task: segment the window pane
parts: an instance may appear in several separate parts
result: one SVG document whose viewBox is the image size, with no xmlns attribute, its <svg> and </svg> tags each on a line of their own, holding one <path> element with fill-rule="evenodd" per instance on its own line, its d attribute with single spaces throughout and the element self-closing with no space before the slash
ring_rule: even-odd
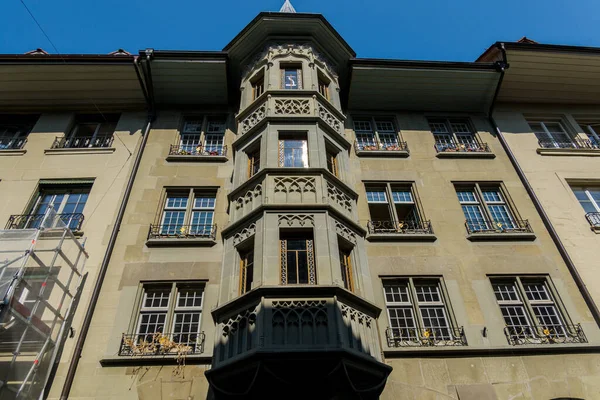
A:
<svg viewBox="0 0 600 400">
<path fill-rule="evenodd" d="M 443 122 L 435 122 L 429 121 L 429 125 L 431 130 L 433 134 L 439 133 L 443 134 L 445 133 L 449 133 L 448 129 L 445 123 Z"/>
<path fill-rule="evenodd" d="M 505 229 L 509 229 L 514 228 L 514 224 L 511 216 L 508 209 L 505 205 L 489 205 L 488 208 L 492 217 L 492 220 L 495 226 L 495 227 L 499 227 Z M 497 225 L 501 223 L 501 226 Z"/>
<path fill-rule="evenodd" d="M 164 213 L 162 226 L 161 230 L 161 234 L 175 234 L 179 233 L 183 225 L 185 218 L 185 211 L 165 211 Z"/>
<path fill-rule="evenodd" d="M 184 210 L 187 206 L 188 197 L 186 196 L 168 196 L 166 204 L 166 208 L 184 208 Z"/>
<path fill-rule="evenodd" d="M 463 212 L 467 221 L 470 230 L 476 231 L 477 230 L 483 230 L 488 229 L 488 225 L 483 216 L 480 207 L 477 205 L 462 205 Z"/>
<path fill-rule="evenodd" d="M 428 307 L 424 308 L 420 308 L 420 310 L 424 328 L 429 329 L 434 338 L 447 340 L 451 339 L 448 323 L 446 318 L 445 311 L 443 307 Z"/>
<path fill-rule="evenodd" d="M 551 300 L 551 299 L 544 283 L 542 282 L 523 282 L 523 285 L 527 299 L 531 301 L 538 301 Z"/>
<path fill-rule="evenodd" d="M 387 203 L 387 198 L 385 190 L 378 190 L 368 189 L 366 195 L 367 193 L 367 201 L 370 203 Z"/>
<path fill-rule="evenodd" d="M 515 328 L 526 327 L 530 326 L 529 322 L 526 315 L 524 307 L 519 305 L 513 306 L 501 306 L 501 310 L 506 326 L 510 328 Z M 526 333 L 530 331 L 524 331 L 521 329 L 512 329 L 510 333 Z"/>
<path fill-rule="evenodd" d="M 465 202 L 469 202 L 478 203 L 477 199 L 474 192 L 472 191 L 457 191 L 457 195 L 459 200 L 461 203 Z"/>
<path fill-rule="evenodd" d="M 468 123 L 464 122 L 451 122 L 451 127 L 455 134 L 465 133 L 469 133 L 471 134 L 473 133 L 470 127 L 469 127 Z"/>
<path fill-rule="evenodd" d="M 373 132 L 370 121 L 362 120 L 356 120 L 358 121 L 354 121 L 354 128 L 356 132 L 367 133 L 373 133 Z"/>
<path fill-rule="evenodd" d="M 200 328 L 201 312 L 178 312 L 174 314 L 173 337 L 173 341 L 177 343 L 184 343 L 192 346 L 192 350 L 195 350 L 195 346 Z"/>
<path fill-rule="evenodd" d="M 169 299 L 170 295 L 170 290 L 166 289 L 148 289 L 145 294 L 145 298 L 143 306 L 145 308 L 164 308 L 168 306 Z"/>
<path fill-rule="evenodd" d="M 384 289 L 387 304 L 388 303 L 410 303 L 410 300 L 408 290 L 408 285 L 405 283 L 393 283 L 385 284 Z"/>
<path fill-rule="evenodd" d="M 390 322 L 390 328 L 392 329 L 393 337 L 398 339 L 413 340 L 417 339 L 416 327 L 412 309 L 410 308 L 391 307 L 387 309 Z"/>
<path fill-rule="evenodd" d="M 483 197 L 485 202 L 503 202 L 503 199 L 499 191 L 500 190 L 490 189 L 483 189 L 482 191 Z"/>
<path fill-rule="evenodd" d="M 203 291 L 201 288 L 190 288 L 188 289 L 179 289 L 178 296 L 178 300 L 177 307 L 201 307 L 202 303 Z"/>
<path fill-rule="evenodd" d="M 215 200 L 216 200 L 214 196 L 208 196 L 204 197 L 196 197 L 194 201 L 194 208 L 203 208 L 214 209 L 215 205 Z"/>
<path fill-rule="evenodd" d="M 200 212 L 193 212 L 191 221 L 190 234 L 197 235 L 211 235 L 212 230 L 214 211 L 202 211 Z"/>
<path fill-rule="evenodd" d="M 408 189 L 402 190 L 392 189 L 392 198 L 394 203 L 413 203 L 412 192 Z"/>
<path fill-rule="evenodd" d="M 542 306 L 532 306 L 535 315 L 538 320 L 539 324 L 544 328 L 548 330 L 548 334 L 552 336 L 553 335 L 564 336 L 565 332 L 564 328 L 555 306 L 549 305 Z"/>
<path fill-rule="evenodd" d="M 152 341 L 152 336 L 156 333 L 164 333 L 164 327 L 166 319 L 166 312 L 161 312 L 159 313 L 143 313 L 140 317 L 140 323 L 138 331 L 138 341 L 145 341 L 147 342 Z"/>
<path fill-rule="evenodd" d="M 415 288 L 417 295 L 417 299 L 419 303 L 440 302 L 442 301 L 438 285 L 434 284 L 416 284 Z"/>
<path fill-rule="evenodd" d="M 496 294 L 496 298 L 499 302 L 502 301 L 520 301 L 518 296 L 516 287 L 514 283 L 496 283 L 493 285 L 495 296 Z"/>
<path fill-rule="evenodd" d="M 200 134 L 202 130 L 202 119 L 197 119 L 199 120 L 189 120 L 185 121 L 183 131 L 185 133 L 195 133 Z"/>
<path fill-rule="evenodd" d="M 296 69 L 285 69 L 284 74 L 284 88 L 287 89 L 297 89 L 299 88 L 298 81 L 298 70 Z"/>
<path fill-rule="evenodd" d="M 281 145 L 283 146 L 283 167 L 307 167 L 308 165 L 307 142 L 304 140 L 283 140 Z"/>
<path fill-rule="evenodd" d="M 379 134 L 380 133 L 395 133 L 395 131 L 394 124 L 390 121 L 376 121 L 376 128 Z"/>
</svg>

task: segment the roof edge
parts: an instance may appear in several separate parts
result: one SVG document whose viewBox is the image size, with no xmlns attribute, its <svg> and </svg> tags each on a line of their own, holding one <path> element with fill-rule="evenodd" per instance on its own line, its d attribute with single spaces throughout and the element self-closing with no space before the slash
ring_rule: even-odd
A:
<svg viewBox="0 0 600 400">
<path fill-rule="evenodd" d="M 0 54 L 0 63 L 25 64 L 43 64 L 45 63 L 60 64 L 131 64 L 136 57 L 132 55 L 120 55 L 98 54 L 50 54 L 46 55 L 40 54 Z"/>
<path fill-rule="evenodd" d="M 159 60 L 162 59 L 184 59 L 213 60 L 221 60 L 226 61 L 228 58 L 228 53 L 224 51 L 199 51 L 177 50 L 154 50 L 153 48 L 151 58 Z M 139 56 L 145 58 L 146 54 L 146 50 L 139 50 Z"/>
<path fill-rule="evenodd" d="M 400 69 L 404 68 L 417 69 L 436 69 L 459 70 L 487 70 L 496 72 L 500 71 L 497 63 L 471 62 L 434 61 L 416 60 L 382 59 L 364 58 L 353 58 L 349 61 L 351 66 L 360 66 L 378 68 L 396 68 Z"/>
<path fill-rule="evenodd" d="M 578 46 L 566 45 L 546 44 L 522 42 L 505 42 L 497 41 L 485 50 L 475 61 L 477 63 L 481 62 L 480 60 L 486 59 L 489 54 L 494 51 L 498 51 L 502 45 L 507 50 L 520 50 L 527 51 L 550 52 L 575 53 L 588 54 L 600 54 L 600 47 Z"/>
</svg>

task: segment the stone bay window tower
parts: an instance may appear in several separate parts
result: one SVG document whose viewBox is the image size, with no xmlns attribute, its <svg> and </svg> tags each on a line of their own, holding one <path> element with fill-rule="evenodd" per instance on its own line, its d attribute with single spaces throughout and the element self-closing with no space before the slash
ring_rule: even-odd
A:
<svg viewBox="0 0 600 400">
<path fill-rule="evenodd" d="M 229 202 L 230 224 L 223 230 L 224 250 L 218 307 L 212 313 L 217 325 L 212 369 L 206 374 L 217 398 L 243 398 L 268 392 L 286 393 L 292 383 L 301 395 L 322 398 L 344 397 L 378 398 L 391 368 L 382 363 L 377 320 L 381 309 L 374 304 L 364 245 L 365 228 L 357 224 L 356 193 L 347 167 L 351 143 L 344 133 L 345 116 L 341 109 L 340 69 L 354 53 L 320 16 L 289 20 L 270 17 L 267 13 L 253 22 L 227 47 L 234 73 L 239 77 L 240 105 L 236 118 L 238 133 L 233 145 L 235 163 Z M 285 35 L 291 29 L 295 36 Z"/>
</svg>

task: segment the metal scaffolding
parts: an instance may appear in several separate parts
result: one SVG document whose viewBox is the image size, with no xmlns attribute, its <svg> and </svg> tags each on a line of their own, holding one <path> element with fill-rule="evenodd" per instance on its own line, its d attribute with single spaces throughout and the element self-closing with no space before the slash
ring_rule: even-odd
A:
<svg viewBox="0 0 600 400">
<path fill-rule="evenodd" d="M 84 248 L 85 240 L 75 236 L 53 209 L 49 208 L 41 222 L 35 229 L 20 229 L 0 230 L 0 400 L 17 399 L 42 399 L 45 395 L 45 388 L 70 329 L 73 316 L 85 281 L 84 266 L 88 255 Z"/>
</svg>

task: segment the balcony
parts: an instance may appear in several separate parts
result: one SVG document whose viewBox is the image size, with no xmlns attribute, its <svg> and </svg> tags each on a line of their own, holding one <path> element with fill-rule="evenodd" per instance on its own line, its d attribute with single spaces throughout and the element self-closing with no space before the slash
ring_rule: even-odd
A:
<svg viewBox="0 0 600 400">
<path fill-rule="evenodd" d="M 4 152 L 5 151 L 9 151 L 7 152 L 18 150 L 22 150 L 27 140 L 26 138 L 16 138 L 16 139 L 12 137 L 9 138 L 5 137 L 0 137 L 0 151 Z"/>
<path fill-rule="evenodd" d="M 600 213 L 598 212 L 590 212 L 586 214 L 586 218 L 590 224 L 591 228 L 594 232 L 600 233 Z"/>
<path fill-rule="evenodd" d="M 50 149 L 72 149 L 95 148 L 110 148 L 112 145 L 114 139 L 113 135 L 98 135 L 91 137 L 82 137 L 76 136 L 68 138 L 64 136 L 62 137 L 56 137 Z"/>
<path fill-rule="evenodd" d="M 436 138 L 436 142 L 434 146 L 438 158 L 458 158 L 462 157 L 485 158 L 495 158 L 495 155 L 491 151 L 487 143 L 484 143 L 477 140 L 466 140 L 456 141 L 448 139 Z"/>
<path fill-rule="evenodd" d="M 574 137 L 563 140 L 547 139 L 538 139 L 539 148 L 537 149 L 537 153 L 543 155 L 570 155 L 593 156 L 600 156 L 600 143 L 594 140 L 585 139 L 578 137 Z"/>
<path fill-rule="evenodd" d="M 387 344 L 390 348 L 413 347 L 442 346 L 466 346 L 467 342 L 463 327 L 457 328 L 388 328 L 386 331 Z"/>
<path fill-rule="evenodd" d="M 354 145 L 357 156 L 380 156 L 403 157 L 409 157 L 409 152 L 406 141 L 400 141 L 384 143 L 380 142 L 377 138 L 369 142 L 371 143 L 355 141 Z"/>
<path fill-rule="evenodd" d="M 317 121 L 330 130 L 341 136 L 344 136 L 344 124 L 345 116 L 331 105 L 328 101 L 321 96 L 317 96 L 314 91 L 308 91 L 300 90 L 289 93 L 292 91 L 278 91 L 270 90 L 258 98 L 252 106 L 244 110 L 236 117 L 239 124 L 239 132 L 244 135 L 260 126 L 268 120 L 272 119 L 283 118 L 288 121 L 291 118 L 300 120 L 313 121 Z"/>
<path fill-rule="evenodd" d="M 248 398 L 260 398 L 261 393 L 282 393 L 293 385 L 295 393 L 312 398 L 325 399 L 334 398 L 333 394 L 343 392 L 339 398 L 354 399 L 360 394 L 362 399 L 377 399 L 383 388 L 391 368 L 383 363 L 379 343 L 377 319 L 381 309 L 339 287 L 329 286 L 301 286 L 265 286 L 254 289 L 243 296 L 221 306 L 212 312 L 217 326 L 216 341 L 212 368 L 206 372 L 211 387 L 219 399 L 243 394 Z"/>
<path fill-rule="evenodd" d="M 166 161 L 209 161 L 222 162 L 227 161 L 227 146 L 205 146 L 198 144 L 175 144 L 170 146 L 169 154 Z"/>
<path fill-rule="evenodd" d="M 587 343 L 587 339 L 580 324 L 574 325 L 544 326 L 531 326 L 505 327 L 504 332 L 509 344 L 514 345 L 556 344 Z"/>
<path fill-rule="evenodd" d="M 430 221 L 390 221 L 372 220 L 367 222 L 367 229 L 368 233 L 367 240 L 371 241 L 380 240 L 409 240 L 432 241 L 436 240 Z"/>
<path fill-rule="evenodd" d="M 70 213 L 66 214 L 53 214 L 47 217 L 46 214 L 33 214 L 11 215 L 5 227 L 6 230 L 23 229 L 37 229 L 42 228 L 47 229 L 68 227 L 72 232 L 79 232 L 84 221 L 84 215 L 79 213 Z"/>
<path fill-rule="evenodd" d="M 150 335 L 128 334 L 123 334 L 121 340 L 118 355 L 125 357 L 141 357 L 164 356 L 171 356 L 184 357 L 188 355 L 195 355 L 204 353 L 205 339 L 205 335 L 203 331 L 198 333 L 157 333 Z"/>
<path fill-rule="evenodd" d="M 157 225 L 151 224 L 149 230 L 146 244 L 148 247 L 169 246 L 195 246 L 203 245 L 212 246 L 216 243 L 217 224 L 208 225 L 204 224 L 183 225 L 179 224 L 165 225 Z"/>
<path fill-rule="evenodd" d="M 487 240 L 534 240 L 536 237 L 528 221 L 528 220 L 495 221 L 479 220 L 473 220 L 475 219 L 465 221 L 465 226 L 468 234 L 467 238 L 472 241 Z"/>
</svg>

